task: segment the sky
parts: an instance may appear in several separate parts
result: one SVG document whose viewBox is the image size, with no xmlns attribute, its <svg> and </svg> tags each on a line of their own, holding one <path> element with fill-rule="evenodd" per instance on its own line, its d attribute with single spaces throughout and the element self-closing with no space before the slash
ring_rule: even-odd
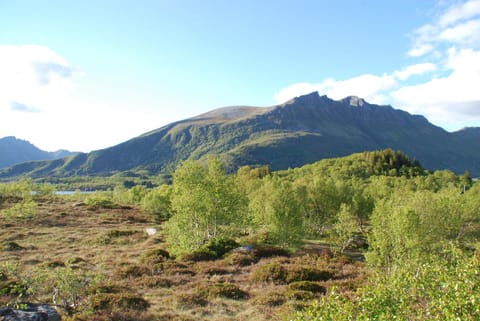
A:
<svg viewBox="0 0 480 321">
<path fill-rule="evenodd" d="M 480 126 L 480 0 L 405 0 L 399 1 L 367 0 L 100 0 L 65 1 L 61 0 L 0 0 L 0 137 L 11 136 L 27 140 L 46 151 L 62 149 L 87 152 L 112 146 L 175 121 L 191 117 L 219 107 L 237 105 L 270 106 L 284 102 L 294 97 L 316 91 L 333 99 L 356 95 L 371 103 L 386 105 L 424 116 L 432 123 L 451 132 L 469 126 Z"/>
</svg>

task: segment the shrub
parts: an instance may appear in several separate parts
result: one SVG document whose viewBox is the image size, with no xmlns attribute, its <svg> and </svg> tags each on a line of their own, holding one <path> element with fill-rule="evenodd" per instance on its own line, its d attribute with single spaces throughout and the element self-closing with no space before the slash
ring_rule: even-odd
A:
<svg viewBox="0 0 480 321">
<path fill-rule="evenodd" d="M 140 296 L 134 294 L 128 293 L 100 293 L 90 297 L 90 303 L 91 307 L 94 311 L 103 310 L 111 310 L 115 311 L 120 310 L 128 310 L 145 311 L 150 305 L 145 299 Z"/>
<path fill-rule="evenodd" d="M 211 298 L 215 298 L 219 297 L 224 298 L 238 300 L 244 299 L 248 297 L 248 293 L 242 290 L 234 284 L 230 283 L 214 283 L 216 284 L 211 284 L 199 287 L 196 291 L 197 294 L 206 297 Z"/>
<path fill-rule="evenodd" d="M 148 267 L 147 266 L 131 265 L 127 265 L 129 266 L 125 266 L 121 267 L 114 272 L 114 276 L 119 279 L 140 277 L 144 275 L 148 275 L 152 274 L 152 270 Z"/>
<path fill-rule="evenodd" d="M 201 294 L 195 293 L 181 293 L 176 296 L 177 304 L 180 308 L 191 308 L 197 306 L 205 306 L 209 303 L 208 302 L 207 298 Z"/>
<path fill-rule="evenodd" d="M 236 248 L 240 246 L 237 242 L 231 239 L 225 238 L 216 238 L 211 240 L 206 244 L 199 249 L 185 255 L 181 256 L 181 259 L 187 261 L 203 261 L 214 260 L 220 258 L 227 253 Z"/>
<path fill-rule="evenodd" d="M 173 284 L 173 283 L 170 279 L 158 277 L 156 276 L 148 276 L 150 277 L 146 277 L 142 278 L 141 283 L 145 286 L 149 288 L 158 288 L 156 287 L 165 288 L 170 288 Z"/>
<path fill-rule="evenodd" d="M 293 290 L 288 290 L 284 293 L 287 298 L 288 298 L 299 301 L 306 301 L 314 299 L 314 297 L 315 297 L 313 293 L 309 291 Z"/>
<path fill-rule="evenodd" d="M 155 264 L 160 263 L 170 258 L 170 256 L 168 252 L 162 249 L 152 249 L 154 250 L 150 250 L 143 253 L 141 259 L 140 257 L 140 262 L 146 264 Z"/>
<path fill-rule="evenodd" d="M 1 249 L 3 251 L 8 251 L 10 252 L 23 250 L 24 248 L 17 243 L 15 242 L 4 242 L 6 243 L 2 244 Z"/>
<path fill-rule="evenodd" d="M 253 250 L 253 254 L 256 258 L 260 259 L 261 258 L 268 258 L 278 256 L 288 257 L 289 253 L 286 249 L 278 247 L 272 246 L 256 246 Z"/>
<path fill-rule="evenodd" d="M 291 283 L 288 285 L 288 289 L 294 291 L 306 291 L 314 293 L 318 293 L 325 294 L 326 292 L 326 288 L 316 283 L 309 281 L 298 281 L 296 282 Z"/>
<path fill-rule="evenodd" d="M 263 305 L 267 306 L 274 307 L 282 305 L 286 302 L 286 298 L 285 295 L 277 292 L 271 292 L 266 294 L 256 297 L 254 301 L 254 304 L 259 305 Z"/>
<path fill-rule="evenodd" d="M 93 194 L 85 199 L 85 204 L 87 204 L 90 208 L 95 209 L 114 209 L 119 208 L 118 204 L 117 204 L 110 198 L 106 196 L 101 196 Z"/>
<path fill-rule="evenodd" d="M 291 266 L 288 270 L 287 274 L 285 279 L 286 283 L 289 283 L 301 281 L 325 281 L 330 279 L 334 276 L 331 272 L 314 268 L 306 267 Z"/>
<path fill-rule="evenodd" d="M 201 248 L 197 250 L 187 254 L 181 255 L 179 258 L 184 261 L 190 261 L 194 262 L 205 261 L 214 260 L 217 258 L 216 253 L 205 248 Z"/>
<path fill-rule="evenodd" d="M 253 264 L 257 262 L 257 259 L 251 253 L 237 252 L 233 252 L 235 253 L 231 253 L 226 259 L 226 262 L 231 265 L 246 266 Z"/>
<path fill-rule="evenodd" d="M 282 265 L 277 262 L 272 262 L 257 268 L 253 275 L 253 280 L 259 282 L 272 282 L 275 284 L 287 284 L 300 281 L 324 281 L 330 279 L 333 275 L 331 272 L 314 268 L 289 265 Z"/>
<path fill-rule="evenodd" d="M 97 238 L 96 243 L 103 245 L 107 245 L 112 243 L 117 239 L 134 235 L 134 234 L 138 233 L 137 231 L 127 230 L 111 230 L 102 235 Z"/>
<path fill-rule="evenodd" d="M 254 271 L 252 278 L 254 281 L 261 282 L 272 282 L 276 284 L 283 284 L 286 282 L 286 278 L 287 272 L 285 267 L 281 265 L 277 262 L 272 262 L 259 267 Z"/>
<path fill-rule="evenodd" d="M 217 258 L 219 258 L 223 256 L 223 255 L 240 246 L 237 242 L 232 239 L 226 238 L 216 238 L 214 239 L 213 239 L 204 246 L 208 250 L 213 252 Z"/>
</svg>

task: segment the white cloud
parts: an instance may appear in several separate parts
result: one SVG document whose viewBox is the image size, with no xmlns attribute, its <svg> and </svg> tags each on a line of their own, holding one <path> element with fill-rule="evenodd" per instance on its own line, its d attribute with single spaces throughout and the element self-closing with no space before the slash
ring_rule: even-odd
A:
<svg viewBox="0 0 480 321">
<path fill-rule="evenodd" d="M 434 47 L 430 44 L 420 43 L 410 49 L 407 54 L 412 57 L 419 57 L 424 55 L 433 51 Z"/>
<path fill-rule="evenodd" d="M 403 81 L 406 80 L 412 76 L 416 75 L 420 75 L 434 71 L 437 69 L 436 65 L 432 63 L 420 63 L 422 64 L 417 64 L 406 67 L 399 71 L 397 71 L 393 73 L 398 79 Z"/>
<path fill-rule="evenodd" d="M 434 52 L 447 42 L 458 44 L 467 44 L 476 48 L 479 44 L 480 38 L 480 0 L 471 0 L 462 3 L 453 5 L 447 8 L 444 12 L 440 13 L 433 23 L 429 23 L 422 26 L 417 29 L 412 33 L 413 43 L 412 47 L 407 54 L 412 57 L 419 57 Z"/>
<path fill-rule="evenodd" d="M 473 45 L 479 42 L 480 38 L 480 18 L 475 20 L 471 20 L 464 23 L 459 24 L 447 29 L 443 30 L 439 35 L 439 39 L 443 41 L 448 41 L 454 43 L 467 44 L 471 44 Z"/>
<path fill-rule="evenodd" d="M 380 76 L 368 74 L 344 80 L 327 79 L 318 84 L 304 83 L 300 83 L 294 84 L 279 91 L 274 97 L 279 104 L 297 96 L 316 91 L 323 95 L 324 94 L 334 99 L 340 99 L 352 95 L 358 96 L 364 98 L 368 101 L 380 104 L 384 102 L 384 98 L 381 93 L 386 90 L 393 88 L 396 83 L 395 77 L 387 74 Z"/>
<path fill-rule="evenodd" d="M 420 113 L 425 115 L 434 122 L 447 123 L 453 120 L 458 121 L 467 121 L 474 117 L 476 121 L 480 120 L 480 92 L 479 88 L 480 80 L 480 51 L 475 51 L 471 49 L 467 49 L 457 50 L 452 48 L 448 52 L 448 61 L 446 65 L 451 71 L 449 75 L 431 80 L 417 85 L 404 86 L 391 93 L 391 96 L 394 100 L 395 104 L 404 108 L 413 113 Z"/>
<path fill-rule="evenodd" d="M 438 20 L 439 26 L 447 26 L 455 23 L 459 21 L 473 17 L 480 14 L 480 0 L 475 0 L 451 6 L 446 12 L 442 14 Z"/>
<path fill-rule="evenodd" d="M 0 108 L 7 109 L 15 103 L 27 106 L 35 106 L 35 109 L 43 110 L 54 107 L 58 101 L 67 95 L 72 91 L 74 85 L 71 78 L 78 73 L 77 69 L 68 64 L 66 60 L 48 48 L 43 46 L 16 46 L 0 45 Z"/>
</svg>

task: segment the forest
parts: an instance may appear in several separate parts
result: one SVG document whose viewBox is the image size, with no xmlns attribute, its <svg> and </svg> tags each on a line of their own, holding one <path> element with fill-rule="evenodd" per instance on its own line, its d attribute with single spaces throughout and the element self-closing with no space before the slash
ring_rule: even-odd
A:
<svg viewBox="0 0 480 321">
<path fill-rule="evenodd" d="M 221 159 L 212 157 L 205 161 L 185 161 L 174 172 L 168 184 L 128 184 L 116 182 L 114 188 L 87 194 L 57 195 L 58 186 L 26 180 L 0 184 L 0 252 L 0 304 L 21 308 L 25 302 L 42 302 L 56 305 L 66 320 L 297 320 L 480 320 L 480 255 L 478 251 L 480 231 L 480 184 L 467 172 L 461 176 L 447 170 L 430 172 L 401 152 L 388 149 L 323 160 L 297 168 L 273 172 L 267 167 L 242 167 L 233 173 L 227 173 Z M 162 182 L 164 178 L 155 177 L 152 182 Z"/>
</svg>

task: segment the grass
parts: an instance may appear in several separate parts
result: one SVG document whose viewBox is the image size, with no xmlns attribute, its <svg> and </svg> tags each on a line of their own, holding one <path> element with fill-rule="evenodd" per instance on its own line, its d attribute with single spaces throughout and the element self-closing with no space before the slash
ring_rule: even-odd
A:
<svg viewBox="0 0 480 321">
<path fill-rule="evenodd" d="M 366 269 L 362 263 L 323 254 L 322 249 L 310 244 L 309 247 L 295 253 L 289 253 L 277 248 L 259 248 L 255 251 L 219 253 L 218 258 L 207 261 L 183 260 L 170 257 L 161 234 L 161 228 L 151 216 L 134 207 L 93 207 L 68 197 L 57 197 L 52 200 L 39 200 L 36 215 L 28 220 L 0 219 L 0 264 L 7 262 L 18 264 L 20 274 L 34 277 L 39 269 L 52 271 L 70 266 L 74 271 L 87 273 L 97 278 L 86 294 L 85 307 L 98 310 L 95 317 L 85 311 L 78 315 L 78 320 L 111 320 L 119 312 L 113 310 L 124 309 L 125 319 L 134 320 L 285 320 L 293 315 L 294 310 L 321 297 L 326 289 L 335 286 L 343 292 L 352 293 L 366 280 Z M 270 268 L 282 275 L 278 281 L 255 275 L 270 272 Z M 38 299 L 51 304 L 52 293 L 43 293 Z M 160 232 L 153 236 L 148 236 L 144 230 L 150 227 L 156 227 Z M 15 203 L 3 202 L 0 209 L 13 205 Z"/>
</svg>

